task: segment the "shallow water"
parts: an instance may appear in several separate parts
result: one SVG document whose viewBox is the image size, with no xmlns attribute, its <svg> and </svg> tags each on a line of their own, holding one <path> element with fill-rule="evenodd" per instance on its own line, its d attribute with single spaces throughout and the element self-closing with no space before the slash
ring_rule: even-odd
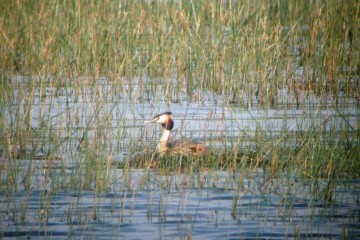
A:
<svg viewBox="0 0 360 240">
<path fill-rule="evenodd" d="M 291 96 L 286 95 L 287 100 L 275 108 L 265 110 L 256 107 L 256 99 L 246 99 L 249 103 L 246 109 L 222 100 L 221 96 L 215 96 L 210 93 L 194 93 L 198 101 L 188 101 L 188 93 L 178 95 L 180 100 L 168 101 L 162 96 L 146 96 L 146 88 L 142 94 L 134 86 L 132 93 L 124 89 L 118 92 L 112 85 L 104 80 L 95 86 L 75 89 L 54 90 L 49 86 L 44 93 L 37 88 L 31 112 L 31 124 L 34 134 L 28 141 L 28 149 L 34 147 L 34 139 L 40 147 L 36 155 L 40 158 L 49 151 L 57 157 L 51 163 L 51 173 L 46 172 L 50 161 L 28 159 L 5 163 L 5 167 L 19 167 L 19 173 L 16 177 L 18 189 L 5 189 L 8 178 L 1 176 L 3 190 L 0 194 L 0 234 L 3 238 L 92 239 L 187 239 L 191 236 L 195 239 L 288 239 L 295 238 L 326 239 L 360 239 L 360 181 L 348 179 L 338 183 L 331 202 L 324 202 L 319 195 L 326 185 L 328 179 L 317 179 L 315 188 L 309 183 L 297 180 L 296 170 L 289 176 L 274 178 L 262 170 L 243 172 L 210 171 L 185 175 L 176 172 L 165 174 L 153 169 L 133 169 L 125 173 L 114 167 L 109 168 L 108 176 L 111 180 L 110 188 L 98 193 L 93 184 L 84 191 L 81 187 L 85 178 L 82 171 L 74 171 L 77 167 L 81 168 L 88 159 L 77 152 L 83 135 L 89 143 L 98 142 L 96 153 L 114 162 L 126 159 L 136 149 L 149 146 L 155 148 L 160 131 L 158 126 L 144 126 L 143 121 L 161 112 L 171 110 L 175 121 L 174 139 L 190 138 L 204 141 L 211 149 L 222 149 L 232 147 L 249 150 L 255 148 L 255 132 L 265 133 L 262 137 L 286 146 L 297 146 L 299 141 L 295 133 L 317 131 L 331 135 L 325 142 L 336 141 L 341 144 L 341 132 L 348 130 L 349 139 L 353 138 L 358 129 L 359 117 L 358 102 L 353 99 L 342 98 L 344 106 L 338 109 L 333 107 L 329 101 L 311 96 L 304 100 L 300 109 L 296 107 Z M 25 190 L 24 177 L 28 168 L 32 171 L 29 190 Z M 8 116 L 17 111 L 17 106 L 9 106 Z M 68 188 L 71 177 L 75 179 L 77 187 Z M 99 91 L 101 98 L 95 98 L 94 91 Z M 53 136 L 54 143 L 49 143 L 49 135 Z M 24 104 L 19 97 L 19 105 Z"/>
<path fill-rule="evenodd" d="M 1 194 L 1 237 L 8 239 L 14 238 L 23 239 L 62 239 L 66 238 L 99 239 L 145 239 L 186 239 L 191 236 L 195 239 L 267 239 L 271 238 L 282 239 L 300 238 L 323 239 L 360 239 L 360 208 L 359 204 L 360 192 L 360 180 L 345 182 L 346 189 L 341 183 L 334 193 L 335 199 L 331 204 L 323 202 L 309 192 L 309 186 L 303 183 L 297 182 L 295 178 L 285 179 L 265 180 L 265 173 L 261 170 L 241 177 L 240 173 L 218 172 L 206 172 L 190 176 L 179 174 L 165 175 L 153 170 L 148 171 L 142 170 L 134 171 L 131 179 L 126 179 L 120 169 L 113 172 L 116 180 L 109 191 L 95 195 L 94 191 L 75 190 L 61 191 L 45 190 L 44 175 L 35 177 L 38 186 L 28 192 L 24 191 L 13 192 L 12 200 L 8 203 L 8 196 Z M 291 189 L 285 189 L 290 180 L 292 185 Z M 238 185 L 239 179 L 242 179 L 242 184 Z M 140 188 L 142 180 L 144 184 Z"/>
<path fill-rule="evenodd" d="M 264 133 L 264 138 L 284 138 L 279 143 L 297 145 L 298 141 L 291 134 L 304 133 L 314 131 L 331 132 L 333 140 L 338 140 L 342 131 L 347 131 L 351 141 L 359 127 L 359 101 L 352 97 L 345 97 L 340 92 L 339 103 L 340 107 L 336 108 L 333 104 L 332 96 L 320 97 L 313 95 L 300 96 L 302 105 L 297 108 L 293 96 L 285 89 L 279 89 L 279 94 L 276 106 L 272 108 L 261 108 L 257 96 L 247 100 L 247 108 L 242 107 L 235 103 L 229 103 L 225 97 L 205 91 L 192 93 L 195 99 L 190 99 L 189 94 L 184 90 L 168 99 L 160 93 L 165 91 L 159 85 L 156 96 L 150 94 L 151 83 L 139 86 L 137 78 L 127 84 L 121 89 L 104 78 L 92 85 L 85 84 L 77 88 L 62 88 L 56 89 L 51 85 L 51 81 L 42 84 L 44 89 L 35 89 L 30 112 L 31 116 L 30 125 L 33 131 L 33 138 L 27 140 L 29 151 L 33 150 L 34 140 L 38 141 L 37 145 L 42 147 L 37 151 L 39 156 L 57 151 L 60 158 L 72 151 L 81 145 L 84 135 L 86 142 L 96 142 L 100 147 L 101 154 L 112 154 L 119 160 L 124 160 L 124 154 L 133 149 L 150 145 L 154 147 L 158 141 L 161 128 L 153 125 L 144 125 L 144 120 L 165 111 L 172 111 L 175 124 L 173 131 L 173 139 L 182 139 L 186 138 L 204 141 L 210 148 L 220 148 L 231 147 L 235 144 L 240 148 L 250 149 L 254 147 L 256 133 Z M 15 90 L 15 105 L 9 106 L 4 115 L 8 122 L 12 122 L 11 114 L 22 110 L 26 114 L 26 103 L 22 99 L 24 93 Z M 54 136 L 61 144 L 59 148 L 48 141 L 49 136 Z M 24 81 L 23 77 L 19 76 L 13 80 L 20 83 Z"/>
</svg>

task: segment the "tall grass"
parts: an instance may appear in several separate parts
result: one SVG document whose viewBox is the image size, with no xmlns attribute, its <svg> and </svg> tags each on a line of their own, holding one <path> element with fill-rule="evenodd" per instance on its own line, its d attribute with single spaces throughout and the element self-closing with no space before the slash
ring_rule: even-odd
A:
<svg viewBox="0 0 360 240">
<path fill-rule="evenodd" d="M 334 103 L 338 104 L 340 91 L 351 97 L 359 96 L 358 84 L 360 5 L 355 1 L 332 1 L 325 2 L 309 1 L 275 1 L 268 2 L 228 1 L 221 3 L 217 1 L 150 1 L 146 2 L 118 1 L 72 1 L 68 2 L 4 1 L 1 11 L 1 30 L 2 56 L 0 62 L 1 69 L 9 74 L 54 76 L 58 88 L 65 79 L 71 79 L 70 84 L 75 84 L 82 75 L 97 80 L 100 76 L 104 76 L 122 86 L 124 77 L 131 81 L 136 77 L 141 79 L 146 76 L 153 80 L 161 79 L 168 97 L 172 99 L 173 93 L 185 88 L 190 95 L 195 90 L 210 90 L 228 97 L 228 101 L 242 102 L 245 98 L 252 99 L 255 95 L 264 107 L 283 101 L 278 89 L 286 88 L 296 96 L 301 92 L 305 94 L 314 93 L 318 95 L 333 94 Z M 147 86 L 156 94 L 154 84 L 150 81 L 141 83 Z M 298 80 L 295 74 L 300 69 L 305 71 Z"/>
<path fill-rule="evenodd" d="M 108 152 L 109 148 L 121 151 L 132 148 L 141 137 L 133 136 L 133 143 L 128 143 L 126 149 L 124 141 L 129 139 L 127 128 L 138 127 L 127 122 L 127 114 L 136 115 L 135 101 L 154 100 L 155 104 L 163 100 L 176 102 L 184 91 L 189 101 L 197 99 L 196 94 L 206 96 L 209 92 L 221 97 L 220 104 L 234 104 L 239 107 L 284 108 L 306 108 L 305 104 L 315 104 L 308 100 L 315 95 L 319 108 L 330 105 L 335 108 L 341 117 L 341 108 L 351 104 L 357 107 L 360 94 L 359 78 L 360 34 L 360 3 L 356 1 L 220 1 L 17 1 L 3 0 L 0 12 L 0 74 L 0 117 L 2 158 L 7 159 L 0 167 L 0 171 L 5 172 L 9 189 L 16 181 L 20 158 L 34 159 L 39 156 L 46 160 L 46 169 L 52 168 L 58 158 L 66 159 L 73 150 L 78 161 L 72 176 L 52 183 L 65 181 L 72 188 L 94 188 L 98 191 L 106 190 L 112 176 L 109 170 L 114 152 Z M 335 179 L 345 170 L 355 176 L 359 167 L 359 129 L 349 130 L 347 123 L 339 130 L 325 122 L 319 127 L 314 126 L 295 135 L 300 145 L 295 149 L 285 145 L 291 134 L 285 130 L 278 136 L 269 139 L 269 131 L 259 126 L 250 140 L 256 143 L 255 152 L 239 153 L 240 140 L 248 140 L 248 136 L 240 136 L 231 148 L 211 152 L 206 159 L 194 158 L 185 158 L 180 161 L 160 161 L 159 166 L 168 170 L 175 170 L 187 166 L 189 171 L 213 170 L 217 168 L 232 169 L 265 167 L 274 178 L 284 169 L 294 169 L 303 176 L 316 179 L 323 177 Z M 26 186 L 34 173 L 30 164 L 29 170 L 23 172 Z M 121 109 L 115 104 L 126 100 L 128 109 Z M 333 137 L 340 139 L 329 144 L 325 140 Z M 111 88 L 100 87 L 105 82 L 111 84 Z M 67 169 L 67 163 L 63 160 L 61 169 Z M 128 99 L 120 99 L 126 91 Z M 137 166 L 148 167 L 143 161 Z M 127 161 L 123 167 L 131 168 Z M 327 131 L 326 125 L 335 130 Z M 145 161 L 152 158 L 145 154 Z M 329 182 L 329 188 L 333 188 L 333 182 Z M 49 173 L 49 178 L 55 177 Z"/>
</svg>

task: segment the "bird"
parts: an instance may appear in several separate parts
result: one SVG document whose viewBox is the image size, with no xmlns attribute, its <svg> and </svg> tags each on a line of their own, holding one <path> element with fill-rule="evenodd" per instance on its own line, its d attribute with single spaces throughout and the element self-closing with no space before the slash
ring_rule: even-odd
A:
<svg viewBox="0 0 360 240">
<path fill-rule="evenodd" d="M 148 124 L 157 123 L 161 124 L 163 128 L 163 131 L 157 146 L 157 151 L 161 156 L 165 155 L 172 155 L 179 154 L 183 155 L 187 154 L 196 155 L 203 155 L 206 151 L 206 145 L 204 144 L 192 141 L 172 142 L 171 143 L 170 138 L 171 132 L 174 126 L 174 122 L 172 118 L 172 112 L 164 112 L 155 116 L 151 119 L 144 122 L 144 124 Z"/>
</svg>

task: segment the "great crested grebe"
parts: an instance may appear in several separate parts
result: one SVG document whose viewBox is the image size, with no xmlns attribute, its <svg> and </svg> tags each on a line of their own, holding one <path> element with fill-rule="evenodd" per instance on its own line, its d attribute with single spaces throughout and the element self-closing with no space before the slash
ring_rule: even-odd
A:
<svg viewBox="0 0 360 240">
<path fill-rule="evenodd" d="M 206 147 L 204 144 L 193 142 L 185 141 L 187 142 L 169 142 L 170 138 L 171 131 L 174 126 L 174 122 L 171 116 L 173 112 L 165 112 L 155 116 L 150 120 L 143 122 L 146 124 L 155 123 L 159 123 L 162 125 L 163 129 L 162 135 L 159 142 L 157 146 L 157 151 L 160 155 L 167 154 L 187 154 L 200 155 L 206 153 Z"/>
</svg>

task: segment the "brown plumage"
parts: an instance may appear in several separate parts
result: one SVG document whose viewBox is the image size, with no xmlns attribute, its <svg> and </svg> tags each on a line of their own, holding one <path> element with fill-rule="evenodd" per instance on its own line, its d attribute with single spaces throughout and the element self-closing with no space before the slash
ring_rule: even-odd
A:
<svg viewBox="0 0 360 240">
<path fill-rule="evenodd" d="M 206 153 L 206 145 L 199 143 L 190 141 L 180 142 L 170 142 L 170 135 L 174 125 L 174 122 L 171 117 L 172 112 L 165 112 L 155 116 L 150 120 L 145 121 L 145 124 L 158 123 L 162 125 L 163 129 L 162 135 L 159 142 L 157 146 L 157 152 L 161 155 L 167 154 L 171 155 L 176 154 L 185 154 L 200 155 Z"/>
</svg>

